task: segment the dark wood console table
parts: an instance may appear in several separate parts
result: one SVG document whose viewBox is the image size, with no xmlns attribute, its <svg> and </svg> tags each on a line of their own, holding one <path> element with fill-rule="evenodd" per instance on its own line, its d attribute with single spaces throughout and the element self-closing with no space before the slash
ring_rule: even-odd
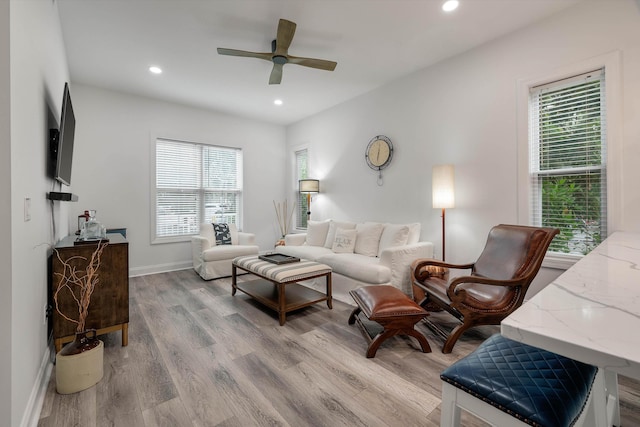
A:
<svg viewBox="0 0 640 427">
<path fill-rule="evenodd" d="M 128 242 L 120 233 L 108 233 L 109 243 L 102 255 L 101 264 L 98 271 L 99 281 L 93 292 L 86 322 L 86 329 L 96 329 L 98 335 L 114 332 L 120 330 L 122 334 L 122 346 L 128 346 L 129 299 L 129 281 Z M 60 351 L 64 343 L 74 341 L 76 325 L 65 319 L 57 312 L 53 298 L 53 293 L 60 279 L 55 273 L 63 272 L 63 265 L 54 253 L 51 258 L 51 275 L 49 295 L 52 314 L 53 334 L 56 352 Z M 61 240 L 55 247 L 62 259 L 66 260 L 76 257 L 83 257 L 89 260 L 98 243 L 86 243 L 79 245 L 74 245 L 77 236 L 71 235 Z M 68 294 L 59 298 L 59 304 L 65 313 L 71 313 L 73 317 L 77 317 L 77 305 Z M 72 261 L 80 271 L 86 269 L 87 260 L 77 259 Z"/>
</svg>

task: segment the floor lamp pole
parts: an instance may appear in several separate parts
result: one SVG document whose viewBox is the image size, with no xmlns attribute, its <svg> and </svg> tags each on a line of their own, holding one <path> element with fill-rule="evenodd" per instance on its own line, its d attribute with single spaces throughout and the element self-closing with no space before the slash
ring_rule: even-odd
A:
<svg viewBox="0 0 640 427">
<path fill-rule="evenodd" d="M 445 208 L 442 208 L 442 248 L 443 254 L 442 252 L 442 257 L 443 263 L 445 260 Z"/>
<path fill-rule="evenodd" d="M 307 219 L 309 222 L 311 213 L 310 211 L 311 193 L 307 193 Z"/>
</svg>

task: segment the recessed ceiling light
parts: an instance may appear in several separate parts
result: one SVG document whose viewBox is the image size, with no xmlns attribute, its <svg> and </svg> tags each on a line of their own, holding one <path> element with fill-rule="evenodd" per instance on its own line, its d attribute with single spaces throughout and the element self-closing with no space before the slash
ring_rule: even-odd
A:
<svg viewBox="0 0 640 427">
<path fill-rule="evenodd" d="M 150 66 L 149 69 L 150 72 L 154 74 L 160 74 L 162 73 L 162 69 L 156 66 Z"/>
<path fill-rule="evenodd" d="M 459 3 L 457 0 L 449 0 L 445 2 L 442 7 L 443 11 L 448 12 L 450 12 L 454 10 L 458 7 Z"/>
<path fill-rule="evenodd" d="M 280 99 L 276 99 L 275 101 L 274 99 L 274 104 L 278 106 L 282 105 L 283 103 L 284 102 Z"/>
</svg>

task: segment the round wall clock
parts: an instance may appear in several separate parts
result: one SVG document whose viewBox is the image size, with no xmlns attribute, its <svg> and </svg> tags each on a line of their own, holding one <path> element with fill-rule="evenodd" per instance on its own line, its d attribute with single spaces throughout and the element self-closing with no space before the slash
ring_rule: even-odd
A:
<svg viewBox="0 0 640 427">
<path fill-rule="evenodd" d="M 393 145 L 391 141 L 388 137 L 382 135 L 378 135 L 371 139 L 367 146 L 365 153 L 365 157 L 367 164 L 371 169 L 379 171 L 378 185 L 382 185 L 382 173 L 381 171 L 389 165 L 393 157 Z"/>
</svg>

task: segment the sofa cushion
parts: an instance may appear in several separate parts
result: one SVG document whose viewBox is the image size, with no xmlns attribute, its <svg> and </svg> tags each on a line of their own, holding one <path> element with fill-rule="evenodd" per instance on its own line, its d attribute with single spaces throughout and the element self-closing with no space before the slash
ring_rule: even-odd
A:
<svg viewBox="0 0 640 427">
<path fill-rule="evenodd" d="M 418 243 L 420 239 L 421 228 L 421 224 L 419 223 L 409 223 L 411 224 L 406 224 L 409 228 L 409 232 L 406 244 L 408 245 L 412 245 Z"/>
<path fill-rule="evenodd" d="M 356 243 L 354 250 L 354 253 L 372 257 L 377 257 L 378 253 L 380 238 L 385 225 L 378 223 L 368 222 L 363 224 L 357 224 L 356 228 L 357 232 Z"/>
<path fill-rule="evenodd" d="M 332 253 L 320 256 L 315 261 L 330 265 L 335 273 L 341 274 L 363 282 L 375 284 L 382 284 L 389 283 L 391 279 L 391 271 L 387 266 L 380 265 L 378 257 L 371 257 L 358 254 L 351 254 L 345 253 L 339 254 Z"/>
<path fill-rule="evenodd" d="M 347 230 L 339 228 L 335 233 L 334 242 L 331 249 L 334 253 L 353 253 L 355 247 L 356 239 L 356 230 L 354 229 Z"/>
<path fill-rule="evenodd" d="M 303 245 L 301 246 L 280 246 L 276 247 L 276 252 L 291 256 L 297 257 L 302 259 L 306 259 L 316 261 L 321 256 L 334 253 L 331 250 L 322 246 L 311 246 Z"/>
<path fill-rule="evenodd" d="M 401 246 L 406 245 L 409 233 L 409 228 L 407 225 L 393 224 L 385 224 L 384 229 L 382 233 L 380 238 L 378 256 L 380 256 L 383 250 L 390 247 Z"/>
<path fill-rule="evenodd" d="M 322 221 L 316 221 L 310 220 L 307 222 L 306 245 L 313 246 L 324 246 L 326 239 L 330 223 L 330 220 Z"/>
<path fill-rule="evenodd" d="M 251 245 L 218 245 L 220 246 L 215 246 L 202 252 L 202 258 L 204 262 L 228 260 L 230 261 L 235 257 L 247 255 L 256 255 L 259 247 Z"/>
<path fill-rule="evenodd" d="M 324 246 L 331 249 L 333 245 L 336 231 L 340 228 L 345 230 L 356 229 L 356 223 L 331 220 L 330 223 L 326 239 Z"/>
</svg>

